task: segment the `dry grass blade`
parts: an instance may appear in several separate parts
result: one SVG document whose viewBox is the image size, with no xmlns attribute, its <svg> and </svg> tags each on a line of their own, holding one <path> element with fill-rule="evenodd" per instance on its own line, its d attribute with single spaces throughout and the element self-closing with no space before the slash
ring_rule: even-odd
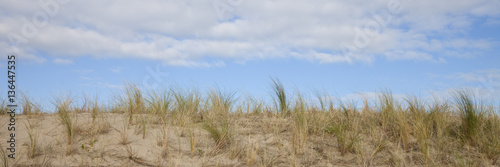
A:
<svg viewBox="0 0 500 167">
<path fill-rule="evenodd" d="M 141 91 L 137 85 L 135 84 L 127 83 L 126 82 L 125 87 L 124 97 L 121 98 L 122 102 L 122 103 L 126 105 L 126 110 L 128 111 L 129 117 L 129 124 L 132 124 L 134 114 L 139 113 L 143 113 L 145 108 L 144 103 L 144 99 Z"/>
<path fill-rule="evenodd" d="M 1 98 L 0 101 L 0 115 L 6 114 L 8 111 L 7 104 L 5 100 L 6 99 Z"/>
<path fill-rule="evenodd" d="M 34 131 L 32 128 L 33 126 L 30 121 L 30 119 L 27 119 L 27 124 L 25 124 L 25 128 L 26 128 L 28 134 L 29 140 L 27 144 L 28 148 L 28 153 L 27 153 L 29 158 L 34 158 L 37 156 L 41 155 L 42 150 L 38 144 L 38 131 Z"/>
<path fill-rule="evenodd" d="M 0 143 L 0 157 L 2 161 L 3 166 L 5 167 L 9 167 L 9 159 L 8 155 L 2 145 Z"/>
<path fill-rule="evenodd" d="M 188 135 L 189 135 L 188 138 L 189 138 L 190 150 L 191 155 L 189 156 L 193 157 L 195 152 L 196 142 L 197 139 L 196 138 L 197 135 L 196 134 L 194 125 L 193 124 L 190 128 L 189 126 Z"/>
<path fill-rule="evenodd" d="M 134 150 L 133 149 L 130 145 L 126 145 L 128 146 L 125 146 L 127 154 L 127 158 L 132 161 L 138 164 L 143 166 L 147 166 L 154 167 L 155 165 L 148 162 L 142 158 L 140 157 L 138 157 L 137 152 Z"/>
<path fill-rule="evenodd" d="M 29 96 L 22 92 L 21 93 L 21 99 L 22 109 L 22 114 L 26 115 L 37 114 L 37 115 L 41 113 L 41 109 L 40 105 L 34 102 Z"/>
<path fill-rule="evenodd" d="M 119 144 L 124 145 L 128 145 L 130 142 L 128 136 L 128 123 L 124 122 L 122 128 L 122 130 L 118 130 L 118 131 L 120 134 L 120 139 Z"/>
<path fill-rule="evenodd" d="M 302 154 L 309 134 L 308 129 L 309 131 L 309 127 L 306 112 L 306 107 L 307 109 L 305 102 L 300 93 L 298 93 L 298 97 L 293 111 L 292 114 L 293 122 L 292 145 L 292 150 L 293 148 L 295 154 Z"/>
<path fill-rule="evenodd" d="M 142 114 L 140 117 L 140 126 L 142 134 L 142 139 L 145 139 L 146 135 L 146 132 L 149 120 L 149 115 L 146 114 Z"/>
</svg>

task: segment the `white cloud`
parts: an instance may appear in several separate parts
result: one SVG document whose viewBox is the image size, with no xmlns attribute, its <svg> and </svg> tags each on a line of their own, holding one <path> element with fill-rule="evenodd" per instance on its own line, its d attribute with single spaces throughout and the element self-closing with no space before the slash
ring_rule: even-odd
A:
<svg viewBox="0 0 500 167">
<path fill-rule="evenodd" d="M 498 81 L 498 84 L 500 84 L 500 69 L 488 69 L 484 70 L 478 70 L 473 72 L 467 73 L 457 73 L 449 76 L 450 78 L 454 78 L 461 79 L 468 82 L 484 82 L 487 80 Z"/>
<path fill-rule="evenodd" d="M 114 73 L 121 73 L 122 67 L 117 67 L 113 68 L 110 68 L 110 71 Z"/>
<path fill-rule="evenodd" d="M 485 70 L 479 70 L 467 73 L 456 73 L 448 76 L 448 78 L 453 79 L 457 79 L 461 80 L 466 83 L 470 84 L 482 94 L 488 96 L 500 99 L 500 69 L 487 69 Z"/>
<path fill-rule="evenodd" d="M 497 94 L 493 93 L 489 90 L 484 88 L 484 87 L 463 86 L 462 87 L 456 88 L 451 88 L 443 90 L 428 91 L 431 95 L 427 99 L 437 100 L 441 102 L 453 102 L 453 97 L 456 93 L 458 91 L 464 91 L 462 90 L 470 91 L 476 100 L 484 100 L 484 102 L 491 102 L 500 100 L 500 96 Z"/>
<path fill-rule="evenodd" d="M 279 0 L 273 1 L 245 0 L 227 15 L 228 20 L 219 20 L 211 1 L 188 0 L 184 1 L 162 0 L 152 0 L 138 1 L 124 0 L 119 2 L 70 0 L 67 4 L 59 5 L 59 12 L 53 17 L 48 17 L 48 25 L 36 27 L 36 34 L 17 45 L 13 45 L 7 36 L 0 36 L 0 50 L 7 50 L 17 48 L 15 52 L 30 60 L 42 63 L 46 58 L 65 57 L 69 59 L 82 56 L 147 59 L 161 61 L 165 64 L 187 66 L 221 66 L 223 61 L 230 60 L 240 62 L 257 59 L 292 57 L 320 63 L 338 63 L 373 62 L 379 56 L 394 60 L 415 60 L 437 62 L 442 62 L 451 57 L 462 57 L 489 48 L 494 41 L 479 39 L 473 40 L 454 37 L 470 28 L 474 17 L 499 17 L 500 2 L 490 0 L 423 1 L 395 0 L 357 1 L 323 0 L 315 1 L 298 0 L 294 1 Z M 27 0 L 20 0 L 15 3 L 8 1 L 0 1 L 0 11 L 5 12 L 0 17 L 0 34 L 16 34 L 23 37 L 23 17 L 30 21 L 37 12 L 44 12 L 40 6 Z M 357 35 L 374 21 L 373 14 L 383 14 L 387 9 L 387 2 L 400 2 L 403 8 L 400 13 L 389 15 L 388 25 L 383 26 L 370 37 L 367 45 L 358 49 L 352 54 L 345 54 L 346 48 L 341 43 L 353 44 L 359 41 Z M 449 53 L 458 50 L 461 54 Z"/>
<path fill-rule="evenodd" d="M 68 59 L 65 59 L 57 58 L 52 61 L 56 64 L 73 64 L 73 61 Z"/>
</svg>

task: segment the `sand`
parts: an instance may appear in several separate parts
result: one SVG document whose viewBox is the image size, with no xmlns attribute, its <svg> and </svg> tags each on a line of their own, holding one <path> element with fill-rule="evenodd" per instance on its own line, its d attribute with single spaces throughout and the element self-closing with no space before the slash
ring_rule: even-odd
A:
<svg viewBox="0 0 500 167">
<path fill-rule="evenodd" d="M 201 128 L 201 123 L 193 125 L 196 145 L 192 155 L 188 133 L 189 129 L 184 127 L 168 126 L 167 131 L 168 137 L 167 146 L 163 147 L 161 143 L 162 125 L 151 120 L 147 126 L 144 140 L 138 123 L 127 124 L 128 116 L 124 114 L 105 113 L 96 118 L 93 127 L 91 115 L 87 113 L 81 113 L 73 116 L 76 120 L 74 128 L 74 139 L 71 145 L 67 145 L 67 134 L 57 115 L 53 114 L 29 115 L 16 115 L 16 160 L 9 160 L 10 165 L 21 166 L 39 165 L 44 166 L 290 166 L 294 165 L 303 166 L 343 166 L 356 165 L 356 157 L 352 155 L 341 156 L 335 149 L 333 138 L 327 136 L 322 138 L 317 137 L 311 138 L 302 153 L 294 155 L 292 149 L 290 141 L 291 132 L 289 120 L 264 117 L 241 117 L 234 120 L 235 133 L 234 138 L 229 145 L 221 149 L 216 149 L 216 144 L 206 131 Z M 7 129 L 7 122 L 9 118 L 4 114 L 0 118 L 0 137 L 2 149 L 6 148 L 10 133 Z M 32 129 L 32 136 L 36 136 L 36 155 L 30 158 L 28 154 L 30 140 L 26 125 Z M 92 136 L 90 134 L 92 128 L 101 129 Z M 122 143 L 122 134 L 126 134 L 128 142 Z M 274 131 L 279 131 L 280 135 L 276 135 Z"/>
</svg>

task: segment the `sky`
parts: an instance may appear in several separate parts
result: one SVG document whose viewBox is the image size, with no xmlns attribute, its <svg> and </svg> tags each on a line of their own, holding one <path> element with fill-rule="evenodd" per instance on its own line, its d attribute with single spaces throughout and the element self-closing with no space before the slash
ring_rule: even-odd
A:
<svg viewBox="0 0 500 167">
<path fill-rule="evenodd" d="M 444 96 L 457 89 L 469 88 L 494 101 L 500 101 L 500 0 L 444 0 L 440 1 L 422 0 L 374 0 L 370 1 L 352 0 L 251 0 L 119 0 L 88 1 L 78 0 L 0 0 L 0 51 L 5 56 L 0 61 L 0 68 L 7 70 L 7 55 L 17 55 L 17 89 L 46 105 L 57 93 L 68 92 L 77 98 L 97 95 L 104 101 L 112 99 L 114 93 L 122 91 L 125 82 L 135 83 L 143 89 L 167 89 L 173 86 L 205 90 L 218 87 L 228 92 L 237 92 L 239 96 L 269 97 L 271 90 L 271 78 L 278 78 L 290 92 L 299 92 L 313 97 L 314 90 L 322 90 L 338 98 L 348 99 L 363 94 L 368 96 L 387 88 L 397 96 L 416 95 L 421 97 Z M 7 84 L 3 85 L 0 91 L 6 98 Z M 7 83 L 7 75 L 0 78 L 1 83 Z"/>
</svg>

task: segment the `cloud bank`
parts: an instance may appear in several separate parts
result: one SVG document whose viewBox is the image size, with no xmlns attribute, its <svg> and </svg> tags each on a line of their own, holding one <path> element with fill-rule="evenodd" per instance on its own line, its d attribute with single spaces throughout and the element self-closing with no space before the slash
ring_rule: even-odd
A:
<svg viewBox="0 0 500 167">
<path fill-rule="evenodd" d="M 160 61 L 167 65 L 188 66 L 223 66 L 225 61 L 244 62 L 251 60 L 282 58 L 291 58 L 320 63 L 370 63 L 379 58 L 396 61 L 406 60 L 442 63 L 451 58 L 479 56 L 482 50 L 491 48 L 496 42 L 491 39 L 471 38 L 463 37 L 477 24 L 490 25 L 500 20 L 500 1 L 488 0 L 422 1 L 408 0 L 376 0 L 372 1 L 318 0 L 314 1 L 298 0 L 291 1 L 279 0 L 270 1 L 258 0 L 222 0 L 212 1 L 190 0 L 181 1 L 167 0 L 125 0 L 119 1 L 41 0 L 36 3 L 30 0 L 0 1 L 0 12 L 0 49 L 16 53 L 25 59 L 43 64 L 47 59 L 57 63 L 66 64 L 79 57 L 144 59 Z M 226 4 L 231 8 L 221 16 L 213 2 Z"/>
</svg>

